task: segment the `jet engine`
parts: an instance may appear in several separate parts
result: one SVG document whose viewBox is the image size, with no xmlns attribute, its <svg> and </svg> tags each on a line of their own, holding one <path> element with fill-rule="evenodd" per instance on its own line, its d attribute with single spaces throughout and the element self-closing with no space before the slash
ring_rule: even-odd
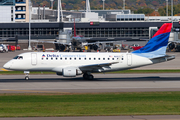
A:
<svg viewBox="0 0 180 120">
<path fill-rule="evenodd" d="M 62 72 L 64 77 L 75 77 L 76 75 L 76 68 L 64 68 Z"/>
<path fill-rule="evenodd" d="M 82 71 L 76 68 L 70 67 L 66 68 L 63 68 L 62 72 L 57 72 L 56 74 L 60 76 L 63 75 L 65 77 L 75 77 L 77 75 L 81 75 L 82 73 Z"/>
</svg>

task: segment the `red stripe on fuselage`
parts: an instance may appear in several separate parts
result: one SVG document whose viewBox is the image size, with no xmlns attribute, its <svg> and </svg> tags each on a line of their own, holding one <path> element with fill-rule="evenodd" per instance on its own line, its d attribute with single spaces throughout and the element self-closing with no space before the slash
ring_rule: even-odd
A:
<svg viewBox="0 0 180 120">
<path fill-rule="evenodd" d="M 172 23 L 164 23 L 166 24 L 162 24 L 164 25 L 156 32 L 152 38 L 159 35 L 164 33 L 171 32 Z"/>
</svg>

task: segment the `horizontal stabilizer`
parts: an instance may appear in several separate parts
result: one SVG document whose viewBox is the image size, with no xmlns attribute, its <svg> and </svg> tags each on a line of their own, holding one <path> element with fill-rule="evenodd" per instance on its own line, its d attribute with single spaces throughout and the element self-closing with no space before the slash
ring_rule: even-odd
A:
<svg viewBox="0 0 180 120">
<path fill-rule="evenodd" d="M 164 56 L 158 57 L 150 59 L 154 64 L 157 63 L 169 61 L 173 59 L 175 59 L 175 55 L 169 56 L 171 55 L 166 55 Z"/>
</svg>

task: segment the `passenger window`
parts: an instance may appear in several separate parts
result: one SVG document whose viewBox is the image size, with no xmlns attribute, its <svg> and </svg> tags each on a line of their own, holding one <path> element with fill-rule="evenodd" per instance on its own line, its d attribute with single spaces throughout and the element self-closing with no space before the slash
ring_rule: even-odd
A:
<svg viewBox="0 0 180 120">
<path fill-rule="evenodd" d="M 86 58 L 83 59 L 86 60 Z"/>
<path fill-rule="evenodd" d="M 62 60 L 62 58 L 59 59 Z"/>
<path fill-rule="evenodd" d="M 91 58 L 88 59 L 91 60 Z"/>
<path fill-rule="evenodd" d="M 96 58 L 93 59 L 96 60 Z"/>
<path fill-rule="evenodd" d="M 107 59 L 110 60 L 110 58 Z"/>
<path fill-rule="evenodd" d="M 56 60 L 58 59 L 57 57 Z"/>
<path fill-rule="evenodd" d="M 81 60 L 81 58 L 78 59 Z"/>
<path fill-rule="evenodd" d="M 71 58 L 70 59 L 71 61 Z"/>
<path fill-rule="evenodd" d="M 73 59 L 76 60 L 76 58 Z"/>
<path fill-rule="evenodd" d="M 43 58 L 42 59 L 43 61 Z"/>
<path fill-rule="evenodd" d="M 48 60 L 48 58 L 45 59 Z"/>
<path fill-rule="evenodd" d="M 99 58 L 98 58 L 99 60 L 101 59 Z"/>
<path fill-rule="evenodd" d="M 123 58 L 122 59 L 123 61 Z"/>
<path fill-rule="evenodd" d="M 67 58 L 64 59 L 67 60 Z"/>
<path fill-rule="evenodd" d="M 53 58 L 50 59 L 53 60 Z"/>
<path fill-rule="evenodd" d="M 114 58 L 111 59 L 114 60 Z"/>
<path fill-rule="evenodd" d="M 105 60 L 105 58 L 102 59 Z"/>
<path fill-rule="evenodd" d="M 23 57 L 21 56 L 19 56 L 18 59 L 23 59 Z"/>
</svg>

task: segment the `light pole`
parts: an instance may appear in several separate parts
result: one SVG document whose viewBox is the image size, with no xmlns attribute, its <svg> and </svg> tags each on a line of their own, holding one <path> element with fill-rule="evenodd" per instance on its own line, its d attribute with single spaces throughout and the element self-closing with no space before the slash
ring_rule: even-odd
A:
<svg viewBox="0 0 180 120">
<path fill-rule="evenodd" d="M 123 0 L 123 10 L 125 10 L 125 0 Z"/>
<path fill-rule="evenodd" d="M 103 11 L 104 9 L 104 4 L 105 0 L 101 0 L 103 1 Z"/>
<path fill-rule="evenodd" d="M 168 0 L 166 0 L 166 16 L 168 16 Z"/>
<path fill-rule="evenodd" d="M 171 14 L 172 26 L 172 30 L 173 28 L 173 0 L 171 0 Z"/>
<path fill-rule="evenodd" d="M 57 22 L 61 22 L 59 21 L 63 22 L 63 14 L 62 9 L 61 0 L 58 0 L 58 13 Z M 60 15 L 61 13 L 61 17 Z"/>
<path fill-rule="evenodd" d="M 86 12 L 91 12 L 89 0 L 86 0 Z"/>
<path fill-rule="evenodd" d="M 31 1 L 29 0 L 29 44 L 28 42 L 29 46 L 28 44 L 28 50 L 32 50 L 31 45 Z"/>
<path fill-rule="evenodd" d="M 50 0 L 51 2 L 51 8 L 53 11 L 53 1 L 55 0 Z"/>
</svg>

